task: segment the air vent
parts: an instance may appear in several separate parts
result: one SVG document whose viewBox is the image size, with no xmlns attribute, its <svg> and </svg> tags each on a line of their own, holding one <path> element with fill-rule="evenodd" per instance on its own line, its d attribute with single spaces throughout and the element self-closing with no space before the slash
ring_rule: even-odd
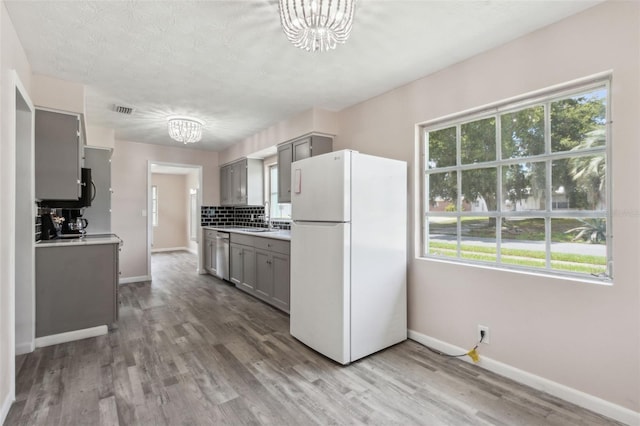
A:
<svg viewBox="0 0 640 426">
<path fill-rule="evenodd" d="M 131 115 L 134 111 L 134 108 L 120 105 L 114 105 L 113 110 L 118 113 L 127 115 Z"/>
</svg>

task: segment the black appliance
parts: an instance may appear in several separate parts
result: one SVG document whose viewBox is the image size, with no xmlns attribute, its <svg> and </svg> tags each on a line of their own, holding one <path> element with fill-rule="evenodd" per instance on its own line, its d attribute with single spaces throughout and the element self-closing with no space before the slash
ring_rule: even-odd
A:
<svg viewBox="0 0 640 426">
<path fill-rule="evenodd" d="M 53 223 L 52 219 L 51 214 L 42 214 L 40 217 L 41 224 L 40 222 L 40 240 L 46 240 L 55 239 L 57 236 L 57 232 Z"/>
<path fill-rule="evenodd" d="M 62 222 L 60 236 L 62 238 L 75 237 L 80 236 L 85 234 L 88 223 L 86 219 L 82 218 L 82 213 L 80 209 L 62 209 L 61 212 L 64 221 Z M 79 222 L 81 222 L 81 226 L 79 226 Z"/>
<path fill-rule="evenodd" d="M 75 209 L 91 206 L 91 203 L 95 197 L 95 186 L 93 183 L 91 176 L 91 169 L 87 168 L 81 168 L 81 195 L 79 199 L 75 200 L 42 200 L 38 203 L 40 207 Z"/>
</svg>

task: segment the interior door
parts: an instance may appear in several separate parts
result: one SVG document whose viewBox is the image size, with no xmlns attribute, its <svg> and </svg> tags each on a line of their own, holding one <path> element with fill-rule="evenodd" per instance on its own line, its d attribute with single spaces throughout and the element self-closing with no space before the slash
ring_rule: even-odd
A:
<svg viewBox="0 0 640 426">
<path fill-rule="evenodd" d="M 292 335 L 315 350 L 336 361 L 345 364 L 350 363 L 350 329 L 349 325 L 350 287 L 350 266 L 349 259 L 350 223 L 304 223 L 294 222 L 292 226 L 291 254 L 290 331 Z"/>
</svg>

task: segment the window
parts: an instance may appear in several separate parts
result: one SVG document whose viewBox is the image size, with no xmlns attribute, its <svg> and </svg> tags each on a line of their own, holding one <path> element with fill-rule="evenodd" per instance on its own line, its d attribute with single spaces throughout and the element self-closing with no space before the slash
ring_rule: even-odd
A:
<svg viewBox="0 0 640 426">
<path fill-rule="evenodd" d="M 151 209 L 152 219 L 152 223 L 153 227 L 158 226 L 158 193 L 157 186 L 153 185 L 151 189 L 152 195 L 152 202 Z"/>
<path fill-rule="evenodd" d="M 422 133 L 424 178 L 423 206 L 424 212 L 423 256 L 521 269 L 538 270 L 559 274 L 611 278 L 611 264 L 610 195 L 608 188 L 608 80 L 572 90 L 514 104 L 501 105 L 489 112 L 424 126 Z"/>
<path fill-rule="evenodd" d="M 271 165 L 268 169 L 268 181 L 269 183 L 268 188 L 270 212 L 269 213 L 271 218 L 277 220 L 291 220 L 291 204 L 285 203 L 278 203 L 278 172 L 277 165 Z"/>
</svg>

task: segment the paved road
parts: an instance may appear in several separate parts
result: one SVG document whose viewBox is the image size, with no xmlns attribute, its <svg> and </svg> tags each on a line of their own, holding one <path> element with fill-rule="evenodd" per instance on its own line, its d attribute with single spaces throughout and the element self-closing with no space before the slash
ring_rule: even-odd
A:
<svg viewBox="0 0 640 426">
<path fill-rule="evenodd" d="M 559 253 L 581 254 L 599 256 L 606 256 L 606 246 L 602 244 L 574 243 L 552 243 L 552 252 Z M 545 243 L 539 241 L 511 240 L 502 242 L 501 247 L 506 248 L 532 250 L 545 251 Z M 462 243 L 466 244 L 490 247 L 495 247 L 495 239 L 481 238 L 464 238 Z M 456 241 L 456 237 L 442 234 L 432 234 L 430 237 L 431 240 L 442 241 Z"/>
</svg>

